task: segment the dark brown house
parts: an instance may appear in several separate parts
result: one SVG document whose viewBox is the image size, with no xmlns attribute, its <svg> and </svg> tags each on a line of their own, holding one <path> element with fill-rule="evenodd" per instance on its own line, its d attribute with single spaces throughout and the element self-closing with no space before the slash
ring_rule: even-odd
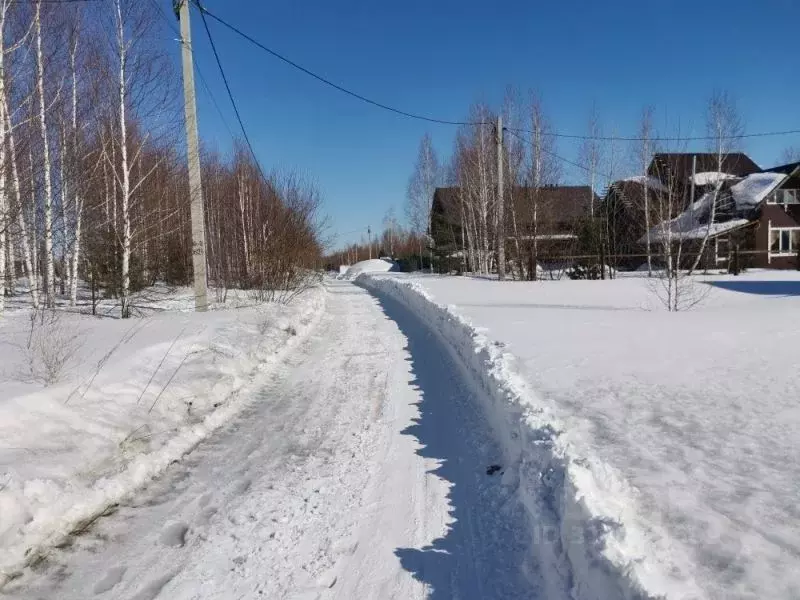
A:
<svg viewBox="0 0 800 600">
<path fill-rule="evenodd" d="M 651 242 L 662 243 L 666 240 L 681 244 L 688 261 L 700 251 L 704 237 L 709 237 L 700 263 L 707 268 L 726 268 L 734 257 L 743 266 L 784 269 L 799 268 L 798 259 L 800 252 L 800 162 L 739 176 L 727 178 L 699 197 L 697 201 L 672 220 L 656 224 L 651 231 Z M 712 221 L 712 203 L 715 207 Z"/>
<path fill-rule="evenodd" d="M 758 252 L 753 258 L 753 265 L 759 267 L 784 269 L 789 268 L 800 268 L 797 261 L 800 254 L 800 163 L 795 163 L 764 171 L 768 173 L 784 174 L 786 178 L 768 194 L 760 206 L 754 225 L 752 245 Z"/>
<path fill-rule="evenodd" d="M 530 253 L 534 249 L 540 260 L 552 257 L 573 254 L 578 239 L 580 222 L 594 211 L 599 214 L 601 201 L 589 186 L 547 186 L 536 189 L 528 187 L 515 186 L 506 190 L 506 208 L 507 256 L 512 262 L 518 254 L 526 263 L 530 261 Z M 431 234 L 435 252 L 440 259 L 462 258 L 465 244 L 462 234 L 461 189 L 457 187 L 436 188 L 432 205 Z"/>
</svg>

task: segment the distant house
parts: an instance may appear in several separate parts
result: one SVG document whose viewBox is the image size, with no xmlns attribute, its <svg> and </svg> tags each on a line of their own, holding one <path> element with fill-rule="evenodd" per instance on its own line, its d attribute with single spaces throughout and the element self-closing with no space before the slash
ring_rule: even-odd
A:
<svg viewBox="0 0 800 600">
<path fill-rule="evenodd" d="M 600 198 L 592 192 L 590 186 L 546 186 L 539 188 L 515 186 L 506 190 L 506 204 L 507 258 L 512 261 L 516 258 L 518 248 L 520 257 L 527 263 L 535 250 L 539 261 L 573 254 L 578 238 L 581 220 L 589 216 L 593 210 L 600 211 Z M 462 231 L 462 214 L 461 189 L 456 186 L 435 189 L 432 207 L 431 236 L 437 255 L 442 259 L 450 259 L 454 269 L 465 260 L 465 237 Z"/>
<path fill-rule="evenodd" d="M 700 264 L 706 267 L 726 267 L 735 252 L 741 264 L 766 268 L 798 268 L 798 255 L 800 251 L 800 162 L 764 170 L 752 171 L 744 175 L 709 173 L 708 179 L 695 182 L 697 200 L 682 211 L 675 218 L 662 222 L 655 222 L 650 235 L 651 243 L 661 243 L 669 239 L 673 244 L 681 243 L 687 257 L 696 256 L 705 237 L 709 238 Z"/>
<path fill-rule="evenodd" d="M 611 251 L 617 265 L 635 267 L 644 262 L 644 245 L 647 238 L 645 205 L 649 209 L 650 243 L 662 243 L 665 238 L 681 243 L 686 261 L 692 261 L 707 234 L 709 239 L 702 262 L 704 266 L 726 266 L 734 248 L 741 252 L 744 264 L 776 268 L 794 268 L 800 243 L 798 230 L 800 199 L 797 165 L 793 164 L 763 170 L 744 153 L 732 153 L 724 156 L 720 164 L 718 156 L 712 153 L 660 153 L 653 156 L 646 175 L 613 182 L 602 204 L 607 219 Z M 714 207 L 714 220 L 710 225 L 712 203 Z"/>
</svg>

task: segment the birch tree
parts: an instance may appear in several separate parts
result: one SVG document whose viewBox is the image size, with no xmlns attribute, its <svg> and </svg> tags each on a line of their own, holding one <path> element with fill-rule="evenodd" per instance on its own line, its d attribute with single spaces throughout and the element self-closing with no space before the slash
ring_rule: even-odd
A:
<svg viewBox="0 0 800 600">
<path fill-rule="evenodd" d="M 552 128 L 545 115 L 540 96 L 531 92 L 529 112 L 531 135 L 531 146 L 527 168 L 526 184 L 528 189 L 528 220 L 530 224 L 529 263 L 528 275 L 531 280 L 536 280 L 538 276 L 537 270 L 540 259 L 539 252 L 539 238 L 542 233 L 542 218 L 555 217 L 552 213 L 555 208 L 546 204 L 542 191 L 545 186 L 557 184 L 560 177 L 560 167 L 555 158 L 555 139 L 551 134 Z"/>
<path fill-rule="evenodd" d="M 45 272 L 44 285 L 46 302 L 48 307 L 54 307 L 55 281 L 55 271 L 53 237 L 53 199 L 52 168 L 46 112 L 45 77 L 45 68 L 42 44 L 42 35 L 41 0 L 37 0 L 35 8 L 36 64 L 37 95 L 39 111 L 38 117 L 42 147 L 44 215 L 44 234 Z"/>
<path fill-rule="evenodd" d="M 7 256 L 10 234 L 9 203 L 6 186 L 6 133 L 5 102 L 0 101 L 0 315 L 4 314 L 5 304 L 7 273 L 7 268 L 14 269 L 14 263 L 7 265 Z M 0 98 L 4 99 L 6 95 L 5 88 L 5 56 L 6 48 L 5 39 L 6 19 L 9 7 L 8 0 L 3 0 L 0 4 Z"/>
<path fill-rule="evenodd" d="M 71 250 L 69 261 L 69 291 L 70 305 L 74 306 L 77 300 L 78 278 L 78 271 L 81 248 L 83 217 L 83 192 L 82 187 L 79 183 L 79 174 L 82 136 L 78 123 L 78 90 L 77 59 L 80 36 L 80 29 L 78 24 L 73 29 L 71 37 L 69 61 L 71 80 L 71 126 L 69 150 L 69 178 L 70 184 L 69 188 L 72 198 L 72 218 L 73 228 Z"/>
<path fill-rule="evenodd" d="M 645 233 L 645 241 L 648 277 L 652 276 L 651 217 L 648 168 L 655 151 L 653 136 L 653 107 L 646 107 L 642 113 L 638 136 L 641 140 L 637 149 L 637 160 L 642 179 L 642 205 Z"/>
<path fill-rule="evenodd" d="M 157 167 L 157 163 L 147 170 L 135 170 L 152 132 L 144 131 L 138 126 L 134 132 L 131 127 L 131 119 L 139 118 L 162 99 L 163 103 L 159 110 L 168 114 L 169 86 L 165 76 L 165 57 L 150 38 L 154 25 L 154 15 L 145 5 L 131 0 L 114 0 L 112 21 L 114 45 L 115 80 L 114 89 L 114 115 L 116 134 L 110 136 L 113 154 L 104 156 L 114 176 L 114 182 L 119 196 L 120 242 L 120 291 L 121 313 L 123 318 L 130 317 L 131 269 L 131 260 L 133 233 L 132 213 L 137 191 Z M 140 114 L 130 113 L 137 110 Z"/>
<path fill-rule="evenodd" d="M 716 91 L 709 100 L 706 117 L 706 128 L 709 139 L 709 149 L 715 154 L 716 169 L 718 173 L 722 173 L 724 164 L 729 153 L 739 148 L 744 127 L 735 102 L 728 92 Z M 716 216 L 720 194 L 725 179 L 721 176 L 714 181 L 714 188 L 711 196 L 708 223 L 697 254 L 689 270 L 689 274 L 693 273 L 697 268 L 704 254 Z M 696 200 L 691 198 L 692 203 Z"/>
<path fill-rule="evenodd" d="M 439 185 L 441 177 L 441 167 L 430 136 L 427 132 L 420 142 L 416 161 L 413 172 L 408 182 L 407 191 L 406 215 L 411 229 L 419 239 L 420 268 L 422 268 L 422 257 L 423 253 L 422 240 L 429 239 L 431 224 L 431 209 L 435 190 Z M 432 248 L 429 248 L 429 254 L 432 262 Z"/>
<path fill-rule="evenodd" d="M 596 105 L 593 104 L 589 117 L 587 129 L 587 138 L 584 140 L 579 149 L 579 160 L 586 168 L 588 175 L 591 194 L 589 205 L 591 218 L 595 216 L 595 200 L 599 174 L 599 170 L 603 157 L 603 150 L 601 140 L 597 138 L 602 137 L 602 132 L 599 115 Z"/>
</svg>

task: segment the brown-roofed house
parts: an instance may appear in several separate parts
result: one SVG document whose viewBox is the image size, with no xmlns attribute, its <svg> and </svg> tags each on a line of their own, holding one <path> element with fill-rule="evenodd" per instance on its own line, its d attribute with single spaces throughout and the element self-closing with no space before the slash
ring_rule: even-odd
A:
<svg viewBox="0 0 800 600">
<path fill-rule="evenodd" d="M 542 257 L 568 254 L 566 246 L 573 246 L 578 238 L 578 222 L 600 208 L 600 200 L 589 186 L 544 186 L 537 189 L 529 187 L 514 186 L 505 190 L 506 209 L 505 213 L 509 261 L 514 259 L 519 244 L 521 253 L 535 242 L 538 255 Z M 457 187 L 436 188 L 432 205 L 431 236 L 439 258 L 463 258 L 466 245 L 462 235 L 461 188 Z"/>
</svg>

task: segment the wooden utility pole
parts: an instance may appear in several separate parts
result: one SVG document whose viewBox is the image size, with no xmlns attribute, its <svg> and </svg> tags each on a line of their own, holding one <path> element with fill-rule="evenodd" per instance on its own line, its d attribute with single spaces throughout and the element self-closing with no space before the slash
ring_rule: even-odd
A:
<svg viewBox="0 0 800 600">
<path fill-rule="evenodd" d="M 200 312 L 206 311 L 208 307 L 205 231 L 203 198 L 202 194 L 198 131 L 196 106 L 190 21 L 189 0 L 174 0 L 178 4 L 182 43 L 182 58 L 184 93 L 190 199 L 193 266 L 195 299 L 195 311 Z"/>
<path fill-rule="evenodd" d="M 368 244 L 369 258 L 371 261 L 372 257 L 371 234 L 371 228 L 372 227 L 368 226 Z"/>
<path fill-rule="evenodd" d="M 503 132 L 502 117 L 498 115 L 496 128 L 497 162 L 497 217 L 496 240 L 497 245 L 498 277 L 499 280 L 504 280 L 506 275 L 505 254 L 505 231 L 504 208 L 503 167 Z"/>
</svg>

